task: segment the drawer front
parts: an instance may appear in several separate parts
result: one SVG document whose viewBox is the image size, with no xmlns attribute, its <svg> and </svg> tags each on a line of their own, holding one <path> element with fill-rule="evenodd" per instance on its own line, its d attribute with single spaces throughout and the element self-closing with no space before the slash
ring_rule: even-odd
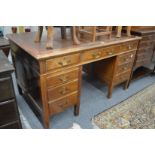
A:
<svg viewBox="0 0 155 155">
<path fill-rule="evenodd" d="M 133 62 L 133 59 L 134 61 L 136 51 L 131 51 L 133 52 L 127 52 L 129 53 L 122 54 L 118 56 L 118 65 L 121 65 L 126 63 Z"/>
<path fill-rule="evenodd" d="M 122 74 L 121 74 L 118 76 L 114 77 L 114 85 L 120 84 L 120 83 L 124 82 L 130 78 L 130 73 L 132 72 L 129 71 L 127 72 L 126 72 Z"/>
<path fill-rule="evenodd" d="M 149 47 L 153 48 L 154 45 L 152 41 L 140 41 L 139 48 Z"/>
<path fill-rule="evenodd" d="M 153 51 L 153 48 L 149 47 L 148 48 L 144 48 L 137 50 L 137 54 L 142 54 L 147 53 Z"/>
<path fill-rule="evenodd" d="M 79 71 L 79 69 L 77 68 L 74 70 L 63 73 L 57 74 L 53 76 L 48 76 L 47 79 L 47 85 L 48 89 L 50 86 L 51 88 L 57 86 L 67 83 L 73 80 L 78 79 Z"/>
<path fill-rule="evenodd" d="M 0 105 L 0 126 L 7 124 L 18 119 L 18 115 L 17 111 L 16 107 L 17 109 L 16 105 L 15 100 L 9 100 L 11 101 L 1 102 Z"/>
<path fill-rule="evenodd" d="M 135 66 L 134 64 L 134 68 L 137 68 L 148 64 L 152 61 L 149 59 L 144 59 L 142 60 L 136 61 Z"/>
<path fill-rule="evenodd" d="M 142 39 L 142 41 L 150 41 L 155 40 L 155 35 L 146 35 L 148 36 L 143 36 Z"/>
<path fill-rule="evenodd" d="M 104 49 L 103 55 L 104 57 L 108 57 L 113 56 L 120 52 L 121 52 L 121 46 L 119 45 L 114 45 L 116 46 L 112 46 Z"/>
<path fill-rule="evenodd" d="M 72 55 L 68 55 L 61 57 L 51 59 L 46 61 L 46 67 L 47 71 L 54 69 L 62 68 L 70 65 L 76 64 L 80 62 L 80 54 L 74 54 Z"/>
<path fill-rule="evenodd" d="M 3 101 L 13 98 L 14 96 L 13 90 L 12 81 L 11 77 L 7 77 L 9 78 L 0 78 L 0 102 Z"/>
<path fill-rule="evenodd" d="M 66 95 L 73 92 L 78 90 L 78 80 L 74 81 L 73 81 L 69 83 L 59 87 L 57 87 L 53 89 L 48 89 L 48 101 L 53 101 L 51 100 L 57 99 Z"/>
<path fill-rule="evenodd" d="M 98 59 L 102 57 L 102 49 L 96 49 L 98 50 L 95 49 L 93 50 L 85 51 L 82 55 L 82 61 L 88 61 Z"/>
<path fill-rule="evenodd" d="M 118 66 L 116 70 L 116 75 L 118 75 L 126 72 L 131 71 L 133 64 L 134 63 L 129 62 L 131 63 L 128 63 Z"/>
<path fill-rule="evenodd" d="M 153 51 L 148 51 L 150 52 L 141 53 L 139 54 L 138 52 L 137 57 L 137 61 L 142 60 L 148 59 L 151 60 L 153 55 Z"/>
<path fill-rule="evenodd" d="M 78 93 L 73 93 L 75 94 L 72 94 L 62 99 L 58 100 L 55 102 L 49 104 L 49 108 L 50 114 L 52 114 L 64 111 L 65 109 L 78 103 Z"/>
<path fill-rule="evenodd" d="M 121 50 L 124 51 L 136 50 L 138 45 L 138 41 L 134 42 L 133 42 L 122 44 L 121 46 Z"/>
</svg>

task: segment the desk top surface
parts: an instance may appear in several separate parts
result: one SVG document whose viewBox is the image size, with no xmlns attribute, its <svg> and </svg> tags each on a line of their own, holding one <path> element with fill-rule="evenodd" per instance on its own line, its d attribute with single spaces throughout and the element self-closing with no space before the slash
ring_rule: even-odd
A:
<svg viewBox="0 0 155 155">
<path fill-rule="evenodd" d="M 35 43 L 34 40 L 35 33 L 29 32 L 28 33 L 12 34 L 7 35 L 7 36 L 9 39 L 11 41 L 18 45 L 18 46 L 24 50 L 33 57 L 38 60 L 45 59 L 52 57 L 58 56 L 66 54 L 75 53 L 79 51 L 85 51 L 83 50 L 93 49 L 97 48 L 104 47 L 115 44 L 124 43 L 128 41 L 132 41 L 141 39 L 142 38 L 133 36 L 129 37 L 123 36 L 120 38 L 113 37 L 110 39 L 106 39 L 99 40 L 95 42 L 92 42 L 85 39 L 86 40 L 81 40 L 80 39 L 81 43 L 80 45 L 73 45 L 72 39 L 71 39 L 70 35 L 67 34 L 67 39 L 61 39 L 61 36 L 60 31 L 56 31 L 54 35 L 54 39 L 53 44 L 54 48 L 51 50 L 47 50 L 46 47 L 46 34 L 45 32 L 40 43 Z"/>
<path fill-rule="evenodd" d="M 0 51 L 0 73 L 10 72 L 14 70 L 13 66 L 11 64 L 8 59 L 4 54 L 4 53 Z"/>
</svg>

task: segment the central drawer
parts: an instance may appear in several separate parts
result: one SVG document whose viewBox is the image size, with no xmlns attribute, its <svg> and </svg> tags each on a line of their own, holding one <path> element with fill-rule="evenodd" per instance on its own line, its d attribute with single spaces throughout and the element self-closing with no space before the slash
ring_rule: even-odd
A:
<svg viewBox="0 0 155 155">
<path fill-rule="evenodd" d="M 49 102 L 56 99 L 60 98 L 70 93 L 78 90 L 78 80 L 75 80 L 71 82 L 58 87 L 52 89 L 48 89 L 48 93 L 47 91 L 48 96 L 48 100 Z"/>
</svg>

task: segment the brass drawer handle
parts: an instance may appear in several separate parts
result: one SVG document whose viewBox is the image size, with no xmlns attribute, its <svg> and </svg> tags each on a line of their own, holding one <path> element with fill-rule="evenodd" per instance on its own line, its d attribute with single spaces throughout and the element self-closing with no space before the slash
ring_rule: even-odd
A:
<svg viewBox="0 0 155 155">
<path fill-rule="evenodd" d="M 128 45 L 128 49 L 131 50 L 132 48 L 132 46 L 130 45 Z"/>
<path fill-rule="evenodd" d="M 69 82 L 68 81 L 68 77 L 64 76 L 60 77 L 59 76 L 59 80 L 63 83 Z"/>
<path fill-rule="evenodd" d="M 96 59 L 101 57 L 101 53 L 92 53 L 93 58 L 95 58 Z"/>
<path fill-rule="evenodd" d="M 72 61 L 70 60 L 64 60 L 57 63 L 62 66 L 62 67 L 67 65 Z"/>
<path fill-rule="evenodd" d="M 113 52 L 107 52 L 108 55 L 113 55 Z"/>
<path fill-rule="evenodd" d="M 60 89 L 59 93 L 62 95 L 66 94 L 66 93 L 70 90 L 65 87 L 63 87 L 61 91 Z"/>
</svg>

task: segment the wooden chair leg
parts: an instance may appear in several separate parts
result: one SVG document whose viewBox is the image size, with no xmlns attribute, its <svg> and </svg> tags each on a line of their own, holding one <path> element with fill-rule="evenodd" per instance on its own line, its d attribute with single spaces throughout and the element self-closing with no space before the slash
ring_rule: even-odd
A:
<svg viewBox="0 0 155 155">
<path fill-rule="evenodd" d="M 46 48 L 49 49 L 53 49 L 53 26 L 48 26 L 47 33 L 47 39 Z"/>
<path fill-rule="evenodd" d="M 67 38 L 66 35 L 66 26 L 61 26 L 61 35 L 62 39 L 66 39 Z"/>
<path fill-rule="evenodd" d="M 122 27 L 123 26 L 117 26 L 117 33 L 116 37 L 119 38 L 121 37 Z"/>
<path fill-rule="evenodd" d="M 127 26 L 127 36 L 129 36 L 130 38 L 131 34 L 131 26 Z"/>
<path fill-rule="evenodd" d="M 76 27 L 74 26 L 72 27 L 73 31 L 72 29 L 73 33 L 73 44 L 78 45 L 80 44 L 80 42 L 77 37 L 76 31 Z"/>
<path fill-rule="evenodd" d="M 112 84 L 108 86 L 108 93 L 107 97 L 110 99 L 112 97 L 113 85 L 114 84 Z"/>
<path fill-rule="evenodd" d="M 34 42 L 35 41 L 36 42 L 40 42 L 42 35 L 43 30 L 43 26 L 38 26 L 38 30 L 36 34 Z"/>
<path fill-rule="evenodd" d="M 92 36 L 93 34 L 92 41 L 95 42 L 96 40 L 96 26 L 93 26 L 92 29 Z"/>
</svg>

